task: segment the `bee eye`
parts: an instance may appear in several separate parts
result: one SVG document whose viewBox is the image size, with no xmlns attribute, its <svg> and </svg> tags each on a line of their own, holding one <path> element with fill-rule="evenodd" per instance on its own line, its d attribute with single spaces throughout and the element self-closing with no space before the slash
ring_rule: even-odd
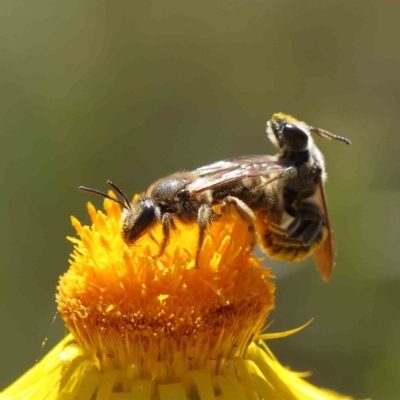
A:
<svg viewBox="0 0 400 400">
<path fill-rule="evenodd" d="M 286 143 L 286 146 L 291 150 L 295 151 L 299 151 L 306 150 L 308 145 L 308 134 L 298 127 L 294 125 L 290 124 L 285 124 L 282 129 L 282 135 Z"/>
<path fill-rule="evenodd" d="M 128 244 L 132 244 L 143 235 L 156 223 L 159 218 L 159 212 L 157 208 L 152 201 L 146 199 L 147 200 L 143 201 L 139 200 L 136 204 L 131 212 L 126 215 L 124 220 L 122 230 L 122 234 L 124 241 Z"/>
<path fill-rule="evenodd" d="M 143 207 L 142 211 L 135 224 L 138 228 L 147 226 L 154 220 L 155 216 L 155 206 L 152 204 L 145 204 Z"/>
</svg>

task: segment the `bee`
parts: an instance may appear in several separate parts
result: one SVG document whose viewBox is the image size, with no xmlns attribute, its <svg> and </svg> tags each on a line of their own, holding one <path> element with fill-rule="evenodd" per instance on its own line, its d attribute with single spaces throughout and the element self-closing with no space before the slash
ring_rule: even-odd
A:
<svg viewBox="0 0 400 400">
<path fill-rule="evenodd" d="M 324 157 L 315 144 L 311 135 L 315 134 L 328 139 L 335 139 L 351 144 L 347 138 L 333 134 L 325 130 L 310 126 L 286 114 L 276 112 L 267 123 L 267 137 L 281 151 L 276 155 L 259 155 L 241 156 L 216 162 L 188 172 L 179 172 L 161 179 L 152 184 L 145 193 L 131 203 L 127 197 L 117 186 L 110 181 L 106 182 L 121 196 L 122 201 L 99 191 L 81 186 L 79 189 L 105 197 L 120 204 L 123 210 L 122 223 L 122 238 L 130 246 L 147 233 L 151 234 L 151 228 L 161 220 L 163 232 L 163 238 L 160 244 L 158 257 L 162 254 L 169 241 L 177 219 L 184 224 L 197 223 L 199 230 L 196 260 L 196 267 L 206 231 L 219 216 L 212 207 L 220 204 L 223 212 L 229 212 L 232 207 L 246 223 L 252 238 L 250 246 L 253 249 L 258 242 L 270 258 L 290 262 L 300 262 L 313 255 L 318 270 L 324 280 L 328 280 L 335 262 L 336 251 L 333 233 L 328 217 L 324 187 L 326 177 Z"/>
</svg>

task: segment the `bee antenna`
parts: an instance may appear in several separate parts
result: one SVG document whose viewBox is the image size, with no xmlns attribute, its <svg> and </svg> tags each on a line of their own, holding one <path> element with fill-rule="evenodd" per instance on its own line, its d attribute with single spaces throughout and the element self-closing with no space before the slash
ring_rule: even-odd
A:
<svg viewBox="0 0 400 400">
<path fill-rule="evenodd" d="M 315 133 L 322 137 L 330 140 L 333 139 L 342 141 L 349 145 L 351 144 L 351 141 L 345 137 L 333 134 L 323 129 L 312 127 L 310 127 L 310 131 L 313 133 Z"/>
<path fill-rule="evenodd" d="M 123 199 L 125 203 L 125 208 L 130 209 L 131 209 L 131 206 L 128 198 L 122 191 L 122 190 L 117 187 L 112 181 L 108 180 L 107 183 L 110 187 L 116 191 Z"/>
<path fill-rule="evenodd" d="M 130 210 L 130 206 L 128 207 L 122 202 L 118 199 L 112 197 L 104 193 L 97 190 L 82 186 L 79 186 L 78 189 L 83 191 L 91 193 L 104 197 L 113 201 L 117 203 L 123 207 L 123 208 L 127 209 L 129 208 Z"/>
</svg>

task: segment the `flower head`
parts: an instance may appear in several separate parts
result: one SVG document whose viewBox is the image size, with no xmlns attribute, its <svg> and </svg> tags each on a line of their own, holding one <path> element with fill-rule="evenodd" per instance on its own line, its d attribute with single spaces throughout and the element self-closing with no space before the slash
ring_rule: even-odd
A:
<svg viewBox="0 0 400 400">
<path fill-rule="evenodd" d="M 120 234 L 121 211 L 119 205 L 105 199 L 106 216 L 89 204 L 88 208 L 92 221 L 91 228 L 83 226 L 73 217 L 73 224 L 81 239 L 71 239 L 75 246 L 69 271 L 61 278 L 57 298 L 60 312 L 67 326 L 83 349 L 93 354 L 102 369 L 115 368 L 127 368 L 131 365 L 138 366 L 138 377 L 148 376 L 161 382 L 177 380 L 174 374 L 197 368 L 205 368 L 208 360 L 216 360 L 216 369 L 221 360 L 243 354 L 253 335 L 260 330 L 269 311 L 274 305 L 274 285 L 265 279 L 270 274 L 247 249 L 250 238 L 244 222 L 237 222 L 233 216 L 225 214 L 222 219 L 209 233 L 204 243 L 197 268 L 194 261 L 197 243 L 197 234 L 195 225 L 189 233 L 186 226 L 177 225 L 170 243 L 161 257 L 156 258 L 158 244 L 149 237 L 143 237 L 136 246 L 128 247 L 123 241 Z M 161 361 L 166 364 L 161 376 L 157 378 L 156 367 Z M 154 232 L 155 240 L 161 239 L 162 233 L 160 228 Z"/>
<path fill-rule="evenodd" d="M 121 238 L 120 231 L 121 210 L 118 204 L 106 199 L 104 203 L 105 214 L 89 203 L 88 209 L 92 222 L 91 227 L 83 226 L 73 217 L 72 222 L 80 238 L 69 238 L 74 244 L 69 270 L 61 277 L 57 297 L 59 310 L 71 334 L 61 342 L 39 363 L 0 395 L 0 399 L 110 399 L 177 400 L 191 398 L 205 400 L 217 398 L 245 400 L 274 399 L 345 399 L 340 396 L 314 387 L 303 380 L 301 376 L 282 367 L 261 340 L 278 335 L 259 335 L 269 312 L 274 306 L 274 284 L 269 281 L 272 277 L 248 249 L 251 239 L 246 223 L 234 214 L 225 214 L 209 229 L 201 251 L 198 266 L 195 266 L 198 234 L 197 227 L 177 224 L 167 248 L 161 257 L 155 257 L 162 234 L 161 226 L 153 228 L 153 238 L 145 236 L 134 246 L 128 247 Z"/>
</svg>

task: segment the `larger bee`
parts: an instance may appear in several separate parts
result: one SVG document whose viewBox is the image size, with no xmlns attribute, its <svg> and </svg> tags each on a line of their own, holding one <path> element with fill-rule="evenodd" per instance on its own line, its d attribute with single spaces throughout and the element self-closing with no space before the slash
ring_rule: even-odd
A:
<svg viewBox="0 0 400 400">
<path fill-rule="evenodd" d="M 312 132 L 327 139 L 336 139 L 351 144 L 348 139 L 311 126 L 283 113 L 275 113 L 267 123 L 267 135 L 271 142 L 281 150 L 276 156 L 262 155 L 243 156 L 216 162 L 189 172 L 180 172 L 156 181 L 148 190 L 135 201 L 130 202 L 125 194 L 115 185 L 108 180 L 109 185 L 122 197 L 123 201 L 113 198 L 102 192 L 81 186 L 79 189 L 97 194 L 115 201 L 123 207 L 122 228 L 122 238 L 129 246 L 151 230 L 157 222 L 161 220 L 164 236 L 159 248 L 160 256 L 168 243 L 175 220 L 189 224 L 197 222 L 199 229 L 198 247 L 196 262 L 203 243 L 206 230 L 218 216 L 213 210 L 214 205 L 220 204 L 222 209 L 228 211 L 233 206 L 246 223 L 253 238 L 252 247 L 258 242 L 266 253 L 274 259 L 292 262 L 301 261 L 313 255 L 318 269 L 324 280 L 328 280 L 335 262 L 335 246 L 332 229 L 329 222 L 324 191 L 324 183 L 326 179 L 324 158 L 311 137 Z"/>
</svg>

